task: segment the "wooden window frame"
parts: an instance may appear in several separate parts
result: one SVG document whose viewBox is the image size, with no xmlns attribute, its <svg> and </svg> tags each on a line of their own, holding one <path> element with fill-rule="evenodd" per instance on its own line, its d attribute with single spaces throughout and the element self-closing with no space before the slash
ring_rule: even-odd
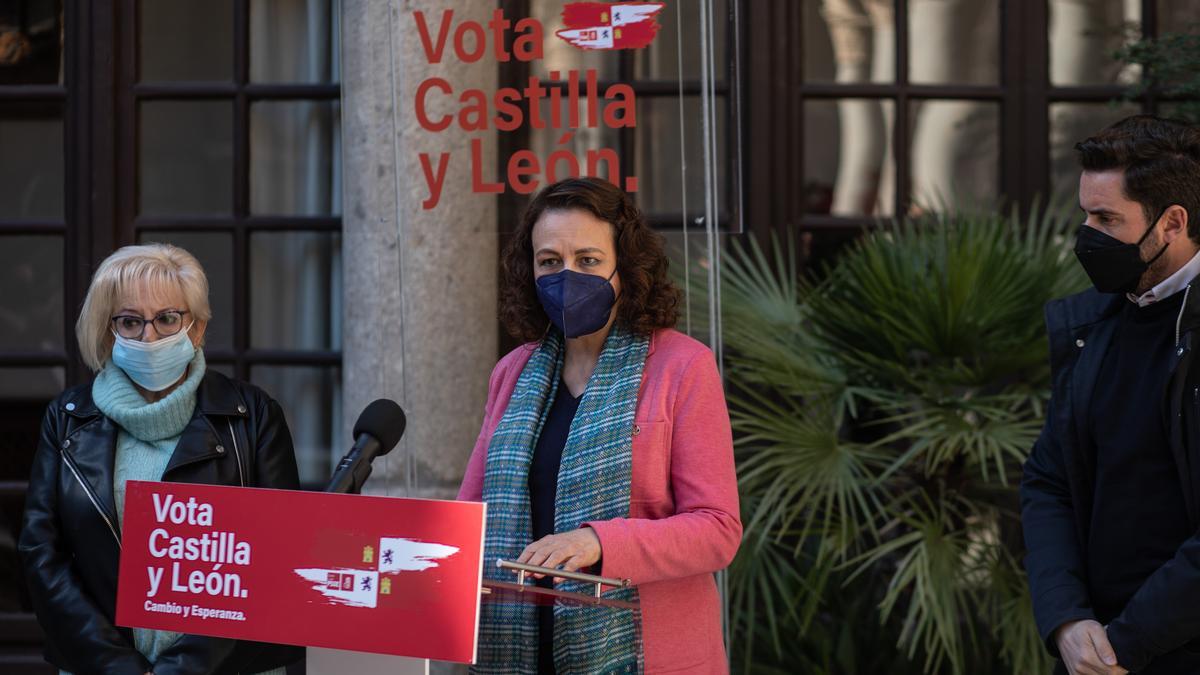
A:
<svg viewBox="0 0 1200 675">
<path fill-rule="evenodd" d="M 161 232 L 218 233 L 233 235 L 233 346 L 227 349 L 206 348 L 206 356 L 211 364 L 232 364 L 235 379 L 249 381 L 253 366 L 300 366 L 341 367 L 342 357 L 340 350 L 292 350 L 252 347 L 250 331 L 250 235 L 260 232 L 342 233 L 342 216 L 252 215 L 250 211 L 250 105 L 262 101 L 300 101 L 329 102 L 340 101 L 340 82 L 311 84 L 266 84 L 250 82 L 250 0 L 233 0 L 234 74 L 232 82 L 140 82 L 137 68 L 138 0 L 119 0 L 121 20 L 120 34 L 131 37 L 121 41 L 116 78 L 117 135 L 116 172 L 121 179 L 116 207 L 118 245 L 134 243 L 144 234 Z M 138 128 L 140 104 L 145 101 L 232 101 L 234 113 L 233 130 L 232 215 L 210 216 L 151 216 L 138 214 Z"/>
<path fill-rule="evenodd" d="M 890 83 L 820 83 L 804 81 L 804 44 L 790 37 L 804 34 L 802 1 L 774 0 L 745 4 L 744 28 L 756 36 L 754 49 L 743 39 L 742 57 L 747 75 L 743 105 L 746 110 L 746 230 L 758 235 L 786 231 L 831 235 L 833 239 L 851 238 L 888 217 L 873 215 L 851 217 L 807 213 L 802 187 L 805 183 L 804 105 L 809 101 L 832 101 L 845 98 L 884 100 L 894 103 L 894 121 L 891 140 L 896 178 L 894 214 L 907 213 L 911 203 L 911 140 L 908 136 L 911 102 L 927 100 L 968 100 L 998 103 L 1000 119 L 999 193 L 1026 212 L 1050 193 L 1049 111 L 1052 103 L 1105 103 L 1125 95 L 1125 85 L 1055 86 L 1049 82 L 1049 1 L 999 0 L 999 77 L 996 85 L 914 84 L 909 81 L 909 0 L 894 0 L 895 81 Z M 1157 36 L 1157 0 L 1141 0 L 1143 37 Z M 1138 100 L 1144 112 L 1156 112 L 1158 102 L 1152 93 Z"/>
</svg>

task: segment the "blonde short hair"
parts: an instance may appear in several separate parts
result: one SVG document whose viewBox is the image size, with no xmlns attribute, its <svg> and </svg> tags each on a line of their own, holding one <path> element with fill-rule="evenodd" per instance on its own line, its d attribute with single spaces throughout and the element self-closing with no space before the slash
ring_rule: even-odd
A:
<svg viewBox="0 0 1200 675">
<path fill-rule="evenodd" d="M 193 319 L 198 322 L 210 321 L 209 286 L 205 272 L 195 257 L 183 249 L 167 244 L 153 243 L 120 248 L 104 260 L 94 274 L 76 325 L 76 334 L 81 356 L 86 365 L 94 371 L 99 371 L 110 358 L 114 339 L 110 327 L 111 318 L 122 298 L 139 288 L 163 288 L 178 289 L 184 296 Z"/>
</svg>

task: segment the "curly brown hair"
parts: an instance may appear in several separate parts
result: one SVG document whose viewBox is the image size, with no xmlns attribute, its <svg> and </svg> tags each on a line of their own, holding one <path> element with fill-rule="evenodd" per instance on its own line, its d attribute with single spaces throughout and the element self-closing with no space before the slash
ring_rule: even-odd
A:
<svg viewBox="0 0 1200 675">
<path fill-rule="evenodd" d="M 622 286 L 616 321 L 637 334 L 648 335 L 658 329 L 675 327 L 679 312 L 680 292 L 668 277 L 669 262 L 664 250 L 664 238 L 649 227 L 642 213 L 625 192 L 605 180 L 591 177 L 563 179 L 542 189 L 529 204 L 517 229 L 502 256 L 499 318 L 512 336 L 529 343 L 543 338 L 550 322 L 538 299 L 534 280 L 532 232 L 542 214 L 551 210 L 583 210 L 610 224 L 613 228 L 617 267 Z"/>
</svg>

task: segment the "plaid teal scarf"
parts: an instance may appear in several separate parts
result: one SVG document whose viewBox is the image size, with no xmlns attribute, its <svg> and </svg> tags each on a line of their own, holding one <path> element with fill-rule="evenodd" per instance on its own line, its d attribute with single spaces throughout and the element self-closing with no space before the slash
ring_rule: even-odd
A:
<svg viewBox="0 0 1200 675">
<path fill-rule="evenodd" d="M 649 340 L 613 326 L 573 420 L 562 455 L 555 506 L 555 530 L 560 533 L 579 528 L 583 523 L 628 517 L 632 471 L 632 429 Z M 519 377 L 505 413 L 488 446 L 483 492 L 487 508 L 484 567 L 485 578 L 514 582 L 514 573 L 495 568 L 496 559 L 515 560 L 532 539 L 528 477 L 533 451 L 560 381 L 564 354 L 562 334 L 553 329 L 533 354 Z M 639 615 L 629 611 L 587 606 L 562 606 L 555 606 L 555 665 L 561 675 L 643 671 Z M 529 603 L 483 603 L 476 673 L 536 675 L 538 632 L 535 606 Z M 607 592 L 604 597 L 637 602 L 636 588 Z M 595 587 L 575 582 L 557 584 L 559 590 L 589 594 Z"/>
</svg>

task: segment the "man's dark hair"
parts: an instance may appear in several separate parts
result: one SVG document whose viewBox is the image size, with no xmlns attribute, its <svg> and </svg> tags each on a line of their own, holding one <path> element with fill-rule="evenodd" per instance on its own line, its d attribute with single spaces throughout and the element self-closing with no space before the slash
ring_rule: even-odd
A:
<svg viewBox="0 0 1200 675">
<path fill-rule="evenodd" d="M 533 198 L 503 255 L 500 291 L 500 319 L 512 336 L 527 341 L 535 341 L 544 336 L 550 322 L 538 299 L 534 280 L 532 234 L 538 220 L 545 211 L 575 209 L 587 212 L 612 226 L 616 248 L 615 255 L 622 288 L 617 320 L 634 333 L 649 334 L 658 329 L 673 327 L 676 323 L 681 295 L 668 275 L 668 259 L 664 251 L 664 238 L 648 225 L 642 213 L 627 194 L 607 181 L 597 178 L 583 177 L 563 180 L 544 188 Z"/>
<path fill-rule="evenodd" d="M 1200 244 L 1200 129 L 1184 121 L 1148 115 L 1135 115 L 1121 120 L 1075 146 L 1079 154 L 1081 167 L 1084 172 L 1124 171 L 1123 186 L 1126 197 L 1142 206 L 1147 222 L 1151 223 L 1168 207 L 1177 204 L 1186 209 L 1188 220 L 1188 237 Z"/>
</svg>

